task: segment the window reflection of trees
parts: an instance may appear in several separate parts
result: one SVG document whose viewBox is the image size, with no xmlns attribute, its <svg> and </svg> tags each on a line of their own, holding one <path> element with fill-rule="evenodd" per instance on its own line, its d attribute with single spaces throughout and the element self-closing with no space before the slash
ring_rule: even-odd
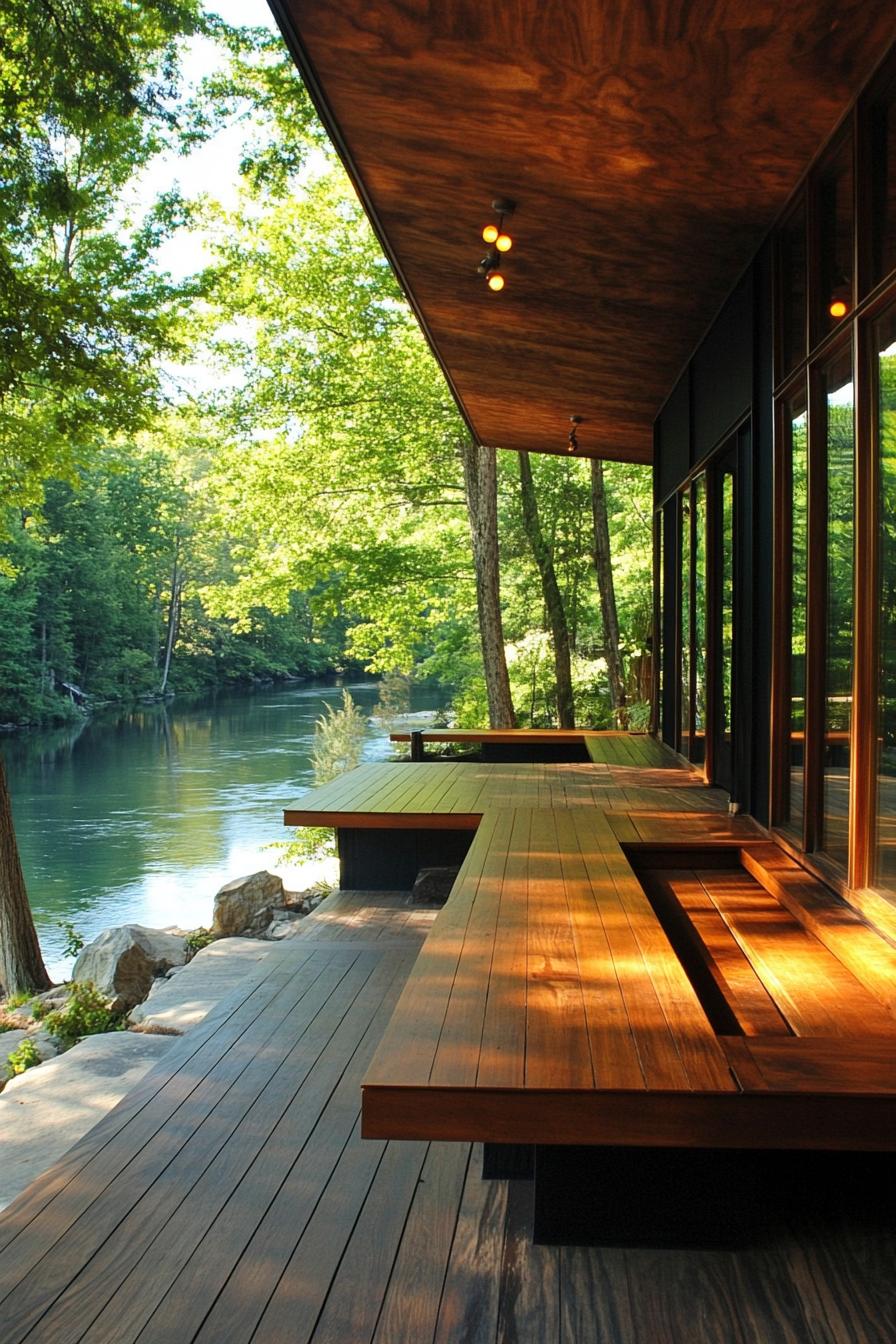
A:
<svg viewBox="0 0 896 1344">
<path fill-rule="evenodd" d="M 807 416 L 804 403 L 791 405 L 790 422 L 791 449 L 790 460 L 791 484 L 791 595 L 789 683 L 790 687 L 790 790 L 787 822 L 797 833 L 801 833 L 803 820 L 803 781 L 806 673 L 806 632 L 808 541 L 808 495 Z"/>
<path fill-rule="evenodd" d="M 848 358 L 835 366 L 826 374 L 827 448 L 827 584 L 826 601 L 824 785 L 823 849 L 845 865 L 848 855 L 848 800 L 850 765 L 849 736 L 852 707 L 854 577 L 854 396 Z"/>
<path fill-rule="evenodd" d="M 880 490 L 879 577 L 879 652 L 878 729 L 879 752 L 876 884 L 896 891 L 896 313 L 878 327 L 878 411 Z"/>
</svg>

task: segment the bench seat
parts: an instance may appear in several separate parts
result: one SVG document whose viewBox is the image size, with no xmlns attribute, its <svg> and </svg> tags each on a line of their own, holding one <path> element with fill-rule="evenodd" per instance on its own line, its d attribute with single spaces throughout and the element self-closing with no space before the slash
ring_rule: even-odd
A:
<svg viewBox="0 0 896 1344">
<path fill-rule="evenodd" d="M 774 895 L 748 878 L 744 865 L 755 848 L 754 872 L 773 865 L 766 841 L 720 835 L 716 843 L 724 860 L 715 898 L 701 898 L 736 949 L 769 1001 L 752 1035 L 740 1024 L 716 1030 L 625 849 L 644 840 L 632 816 L 587 809 L 515 808 L 486 811 L 450 897 L 427 939 L 363 1082 L 363 1133 L 375 1137 L 474 1139 L 503 1144 L 895 1149 L 896 1145 L 896 1023 L 879 991 L 896 977 L 896 951 L 866 927 L 875 944 L 866 975 L 847 965 L 811 929 L 824 921 L 819 905 L 802 921 Z M 694 843 L 671 818 L 664 836 Z M 829 911 L 832 929 L 847 909 Z M 661 819 L 653 816 L 646 831 L 657 834 Z M 713 847 L 703 831 L 701 850 Z"/>
</svg>

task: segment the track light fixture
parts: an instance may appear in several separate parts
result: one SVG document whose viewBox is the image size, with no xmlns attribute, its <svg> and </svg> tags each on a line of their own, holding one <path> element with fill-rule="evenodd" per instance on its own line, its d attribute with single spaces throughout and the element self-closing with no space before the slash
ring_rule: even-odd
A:
<svg viewBox="0 0 896 1344">
<path fill-rule="evenodd" d="M 568 435 L 568 444 L 567 451 L 570 453 L 575 453 L 579 447 L 576 430 L 579 425 L 583 422 L 583 418 L 579 415 L 571 415 L 569 419 L 571 426 Z"/>
<path fill-rule="evenodd" d="M 516 203 L 508 198 L 497 198 L 492 201 L 492 208 L 498 217 L 498 223 L 487 223 L 481 231 L 482 240 L 489 245 L 489 250 L 479 263 L 478 272 L 485 278 L 489 288 L 497 293 L 504 288 L 505 279 L 501 272 L 501 255 L 509 252 L 514 242 L 504 226 L 505 218 L 513 214 Z"/>
</svg>

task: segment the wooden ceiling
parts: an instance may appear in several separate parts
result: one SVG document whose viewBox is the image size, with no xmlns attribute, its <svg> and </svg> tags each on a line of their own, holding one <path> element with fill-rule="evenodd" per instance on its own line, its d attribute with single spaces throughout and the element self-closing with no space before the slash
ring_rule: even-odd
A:
<svg viewBox="0 0 896 1344">
<path fill-rule="evenodd" d="M 643 462 L 652 460 L 652 421 L 700 338 L 806 168 L 896 33 L 891 0 L 498 0 L 270 0 L 286 37 L 476 438 L 499 448 L 564 451 L 571 414 L 584 417 L 578 435 L 581 454 Z M 515 198 L 514 246 L 504 262 L 505 290 L 493 295 L 477 272 L 491 200 L 500 195 Z"/>
</svg>

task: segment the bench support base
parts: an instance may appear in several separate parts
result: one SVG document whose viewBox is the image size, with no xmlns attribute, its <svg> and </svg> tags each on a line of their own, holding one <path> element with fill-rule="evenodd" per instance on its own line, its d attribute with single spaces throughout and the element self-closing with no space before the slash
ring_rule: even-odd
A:
<svg viewBox="0 0 896 1344">
<path fill-rule="evenodd" d="M 891 1192 L 896 1161 L 891 1153 L 612 1147 L 538 1146 L 535 1150 L 533 1241 L 537 1244 L 715 1248 L 736 1249 L 764 1239 L 775 1228 L 807 1217 L 840 1219 L 847 1209 L 888 1229 L 894 1226 Z"/>
<path fill-rule="evenodd" d="M 418 872 L 424 867 L 458 867 L 466 856 L 475 834 L 474 830 L 390 828 L 352 828 L 342 827 L 337 829 L 337 840 L 340 863 L 340 885 L 343 890 L 406 891 L 412 888 Z"/>
<path fill-rule="evenodd" d="M 500 1180 L 511 1179 L 532 1180 L 535 1173 L 535 1149 L 533 1145 L 492 1143 L 486 1142 L 483 1147 L 482 1177 L 486 1180 Z"/>
</svg>

